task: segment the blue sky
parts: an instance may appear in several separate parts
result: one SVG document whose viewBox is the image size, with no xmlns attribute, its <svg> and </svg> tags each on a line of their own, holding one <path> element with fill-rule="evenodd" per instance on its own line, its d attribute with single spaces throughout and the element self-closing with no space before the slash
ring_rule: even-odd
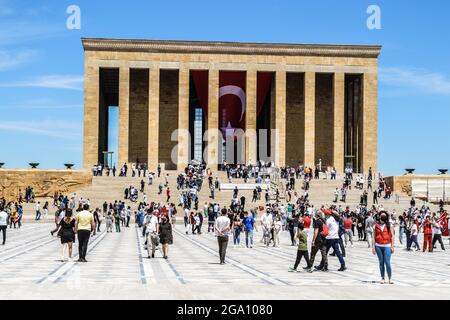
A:
<svg viewBox="0 0 450 320">
<path fill-rule="evenodd" d="M 450 65 L 448 61 L 450 54 L 449 27 L 450 1 L 367 1 L 357 0 L 335 1 L 330 0 L 312 1 L 234 1 L 150 1 L 146 0 L 112 1 L 62 1 L 0 0 L 0 162 L 6 162 L 8 167 L 26 167 L 29 162 L 40 162 L 42 168 L 60 168 L 68 161 L 80 167 L 82 159 L 83 101 L 83 53 L 80 37 L 93 37 L 270 42 L 350 44 L 378 44 L 383 46 L 380 62 L 379 112 L 379 168 L 385 174 L 402 174 L 405 167 L 414 167 L 420 173 L 436 173 L 437 169 L 450 167 Z M 67 7 L 73 4 L 81 7 L 81 30 L 66 29 Z M 370 30 L 366 27 L 367 7 L 374 4 L 381 8 L 381 30 Z"/>
</svg>

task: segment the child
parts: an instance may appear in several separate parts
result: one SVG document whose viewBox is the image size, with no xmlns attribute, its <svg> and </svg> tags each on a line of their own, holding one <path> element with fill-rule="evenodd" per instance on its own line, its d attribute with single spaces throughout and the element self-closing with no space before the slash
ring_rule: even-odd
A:
<svg viewBox="0 0 450 320">
<path fill-rule="evenodd" d="M 297 268 L 300 263 L 302 257 L 304 257 L 306 261 L 307 265 L 304 269 L 308 272 L 310 273 L 312 272 L 310 263 L 308 250 L 307 243 L 307 234 L 304 230 L 304 225 L 305 224 L 301 223 L 298 225 L 298 229 L 296 237 L 299 241 L 298 249 L 295 264 L 293 268 L 289 268 L 289 272 L 298 272 Z"/>
<path fill-rule="evenodd" d="M 113 227 L 111 226 L 113 226 L 113 222 L 114 218 L 112 215 L 111 211 L 109 211 L 106 217 L 106 223 L 107 233 L 112 232 Z"/>
</svg>

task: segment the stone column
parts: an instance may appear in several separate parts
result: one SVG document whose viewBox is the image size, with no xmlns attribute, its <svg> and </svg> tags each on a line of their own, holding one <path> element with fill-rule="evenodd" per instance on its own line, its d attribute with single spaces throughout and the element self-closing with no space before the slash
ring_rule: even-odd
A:
<svg viewBox="0 0 450 320">
<path fill-rule="evenodd" d="M 247 165 L 250 161 L 254 165 L 257 161 L 257 97 L 257 70 L 247 70 L 246 91 L 246 130 L 245 153 L 245 160 Z"/>
<path fill-rule="evenodd" d="M 377 172 L 377 111 L 378 103 L 377 99 L 378 95 L 378 76 L 376 71 L 369 73 L 365 73 L 363 77 L 363 136 L 362 147 L 363 151 L 362 160 L 362 171 L 367 174 L 371 166 L 373 173 Z"/>
<path fill-rule="evenodd" d="M 99 133 L 99 81 L 100 83 L 99 74 L 99 68 L 89 65 L 89 62 L 86 58 L 85 67 L 85 79 L 84 84 L 85 88 L 84 105 L 84 131 L 83 154 L 83 165 L 84 169 L 89 169 L 98 163 Z"/>
<path fill-rule="evenodd" d="M 304 90 L 305 94 L 305 124 L 304 128 L 305 132 L 304 137 L 305 137 L 304 148 L 305 146 L 304 155 L 304 162 L 306 167 L 314 168 L 315 164 L 315 83 L 315 79 L 316 77 L 314 72 L 306 72 L 304 84 L 305 86 Z"/>
<path fill-rule="evenodd" d="M 160 83 L 160 69 L 156 67 L 149 69 L 149 108 L 148 117 L 149 115 L 148 124 L 148 167 L 150 171 L 156 172 L 159 160 L 159 117 Z"/>
<path fill-rule="evenodd" d="M 344 169 L 344 115 L 345 93 L 345 73 L 334 73 L 334 118 L 333 125 L 334 123 L 333 132 L 333 164 L 336 169 L 338 173 L 343 173 Z"/>
<path fill-rule="evenodd" d="M 130 69 L 127 67 L 120 67 L 119 76 L 119 110 L 118 119 L 119 123 L 118 128 L 118 164 L 119 168 L 125 163 L 129 163 L 129 103 Z"/>
<path fill-rule="evenodd" d="M 179 97 L 178 120 L 178 138 L 177 161 L 177 171 L 183 171 L 187 165 L 189 160 L 190 143 L 189 124 L 189 78 L 190 76 L 189 69 L 185 67 L 181 67 L 179 70 Z"/>
<path fill-rule="evenodd" d="M 217 166 L 219 157 L 219 152 L 218 148 L 219 140 L 219 96 L 219 70 L 213 69 L 209 69 L 209 86 L 208 103 L 207 138 L 207 151 L 206 153 L 207 159 L 205 159 L 208 166 L 211 170 L 217 170 Z"/>
<path fill-rule="evenodd" d="M 281 167 L 285 166 L 286 140 L 286 71 L 282 70 L 276 71 L 275 93 L 276 91 L 275 120 L 275 128 L 277 132 L 275 142 L 275 160 L 276 166 Z"/>
</svg>

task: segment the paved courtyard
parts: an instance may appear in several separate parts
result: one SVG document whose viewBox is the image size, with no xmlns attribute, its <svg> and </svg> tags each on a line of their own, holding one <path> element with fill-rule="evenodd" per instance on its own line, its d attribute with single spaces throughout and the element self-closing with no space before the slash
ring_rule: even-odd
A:
<svg viewBox="0 0 450 320">
<path fill-rule="evenodd" d="M 288 232 L 281 232 L 281 248 L 265 247 L 260 243 L 261 233 L 255 233 L 256 244 L 252 250 L 242 247 L 234 248 L 230 239 L 226 266 L 219 265 L 216 238 L 208 234 L 185 236 L 183 225 L 176 225 L 174 232 L 174 245 L 170 247 L 169 260 L 164 260 L 159 250 L 155 259 L 148 259 L 143 247 L 141 230 L 132 226 L 119 233 L 109 233 L 101 232 L 91 239 L 87 258 L 90 263 L 59 262 L 61 247 L 59 239 L 49 235 L 53 224 L 25 224 L 21 230 L 8 229 L 7 245 L 0 247 L 1 288 L 0 298 L 63 299 L 87 298 L 92 299 L 315 299 L 327 298 L 350 299 L 441 299 L 450 297 L 450 254 L 439 249 L 432 253 L 407 252 L 398 245 L 392 261 L 395 285 L 382 285 L 378 283 L 379 275 L 377 258 L 370 253 L 365 242 L 355 242 L 355 246 L 347 249 L 347 272 L 336 272 L 339 266 L 337 258 L 329 257 L 330 272 L 298 273 L 286 272 L 293 263 L 297 247 L 291 247 Z M 73 251 L 77 259 L 77 244 Z"/>
</svg>

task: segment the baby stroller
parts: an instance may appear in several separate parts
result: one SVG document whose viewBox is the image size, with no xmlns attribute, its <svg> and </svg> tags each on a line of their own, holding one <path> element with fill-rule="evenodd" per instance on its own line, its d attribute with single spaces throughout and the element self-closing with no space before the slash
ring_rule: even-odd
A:
<svg viewBox="0 0 450 320">
<path fill-rule="evenodd" d="M 268 228 L 263 227 L 263 241 L 264 245 L 266 245 L 268 247 L 271 241 L 271 230 L 272 229 Z"/>
<path fill-rule="evenodd" d="M 138 191 L 136 190 L 135 192 L 130 195 L 130 201 L 133 202 L 137 202 L 138 198 Z"/>
</svg>

